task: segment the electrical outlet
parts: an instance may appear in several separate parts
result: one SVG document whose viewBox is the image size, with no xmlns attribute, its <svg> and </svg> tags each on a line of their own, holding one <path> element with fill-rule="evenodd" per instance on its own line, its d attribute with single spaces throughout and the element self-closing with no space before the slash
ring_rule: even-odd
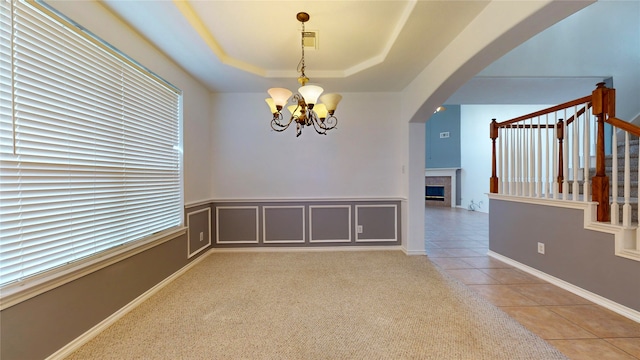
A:
<svg viewBox="0 0 640 360">
<path fill-rule="evenodd" d="M 537 250 L 539 254 L 545 254 L 545 244 L 540 242 L 538 242 L 537 246 Z"/>
<path fill-rule="evenodd" d="M 450 132 L 442 132 L 438 135 L 441 135 L 438 137 L 443 138 L 449 138 L 450 136 Z"/>
<path fill-rule="evenodd" d="M 202 232 L 200 232 L 199 236 L 199 240 L 202 241 L 204 240 L 204 233 Z"/>
<path fill-rule="evenodd" d="M 357 233 L 359 234 L 363 233 L 363 227 L 362 225 L 358 225 L 357 228 Z"/>
</svg>

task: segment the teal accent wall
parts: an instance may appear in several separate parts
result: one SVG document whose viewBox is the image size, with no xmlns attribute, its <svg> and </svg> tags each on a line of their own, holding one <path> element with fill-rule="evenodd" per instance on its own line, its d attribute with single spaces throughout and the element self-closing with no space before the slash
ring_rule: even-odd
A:
<svg viewBox="0 0 640 360">
<path fill-rule="evenodd" d="M 432 115 L 430 119 L 426 122 L 426 147 L 425 168 L 459 168 L 461 164 L 461 155 L 460 142 L 461 136 L 460 105 L 445 105 L 446 110 Z M 448 133 L 449 137 L 441 137 L 441 133 Z"/>
</svg>

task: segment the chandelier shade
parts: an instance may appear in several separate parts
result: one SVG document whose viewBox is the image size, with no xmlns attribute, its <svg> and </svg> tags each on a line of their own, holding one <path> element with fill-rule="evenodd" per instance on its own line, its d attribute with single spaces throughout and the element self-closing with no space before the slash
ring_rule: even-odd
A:
<svg viewBox="0 0 640 360">
<path fill-rule="evenodd" d="M 273 98 L 268 98 L 264 100 L 268 105 L 272 114 L 274 114 L 278 112 L 274 101 Z"/>
<path fill-rule="evenodd" d="M 296 15 L 296 19 L 301 22 L 302 26 L 301 38 L 302 56 L 298 68 L 299 76 L 298 81 L 302 86 L 298 89 L 298 93 L 294 95 L 291 91 L 285 88 L 270 88 L 267 91 L 271 98 L 265 99 L 273 116 L 271 122 L 271 128 L 275 131 L 281 132 L 287 129 L 292 123 L 296 123 L 297 136 L 300 136 L 304 127 L 307 126 L 313 127 L 318 134 L 326 135 L 327 131 L 335 128 L 337 124 L 337 119 L 334 115 L 338 104 L 343 97 L 338 94 L 327 94 L 320 96 L 325 89 L 317 85 L 306 85 L 309 80 L 305 73 L 305 56 L 304 51 L 305 23 L 311 18 L 306 12 L 301 12 Z M 286 106 L 290 99 L 294 103 L 286 108 L 291 112 L 291 117 L 286 121 L 281 110 Z M 321 103 L 317 103 L 319 99 Z"/>
<path fill-rule="evenodd" d="M 298 91 L 302 96 L 308 105 L 312 105 L 316 104 L 320 94 L 325 90 L 321 87 L 316 85 L 306 85 L 299 88 Z"/>
<path fill-rule="evenodd" d="M 301 107 L 300 107 L 297 105 L 289 105 L 287 108 L 292 115 L 292 116 L 296 117 L 300 117 L 301 115 Z"/>
<path fill-rule="evenodd" d="M 329 93 L 321 96 L 320 101 L 325 104 L 327 109 L 329 113 L 333 114 L 342 98 L 342 96 L 338 94 L 333 93 Z"/>
<path fill-rule="evenodd" d="M 285 88 L 270 88 L 267 92 L 271 97 L 276 107 L 280 106 L 280 109 L 286 105 L 289 99 L 292 95 L 291 91 Z"/>
<path fill-rule="evenodd" d="M 328 111 L 326 105 L 322 103 L 318 104 L 316 104 L 313 109 L 313 110 L 321 120 L 323 120 L 327 117 L 328 113 Z"/>
</svg>

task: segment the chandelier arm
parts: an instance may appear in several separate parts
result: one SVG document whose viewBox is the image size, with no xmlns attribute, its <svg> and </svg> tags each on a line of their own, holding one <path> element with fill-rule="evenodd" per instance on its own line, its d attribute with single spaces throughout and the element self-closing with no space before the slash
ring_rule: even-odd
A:
<svg viewBox="0 0 640 360">
<path fill-rule="evenodd" d="M 337 125 L 338 119 L 333 115 L 331 115 L 325 119 L 323 127 L 325 130 L 329 130 L 334 129 Z"/>
<path fill-rule="evenodd" d="M 290 125 L 293 119 L 293 116 L 286 124 L 280 123 L 283 119 L 282 113 L 278 112 L 279 113 L 275 113 L 271 122 L 271 128 L 277 132 L 281 132 L 287 129 Z"/>
<path fill-rule="evenodd" d="M 283 132 L 284 131 L 288 128 L 290 124 L 284 125 L 280 125 L 277 127 L 274 126 L 273 121 L 271 125 L 272 130 L 279 132 Z"/>
<path fill-rule="evenodd" d="M 283 116 L 281 112 L 278 112 L 273 114 L 272 123 L 273 124 L 279 127 L 284 127 L 288 126 L 288 122 L 287 124 L 282 124 Z"/>
<path fill-rule="evenodd" d="M 315 112 L 311 111 L 311 116 L 310 114 L 311 122 L 313 125 L 314 130 L 319 134 L 326 135 L 326 130 L 322 125 Z"/>
<path fill-rule="evenodd" d="M 296 110 L 300 107 L 300 103 L 301 101 L 304 102 L 304 99 L 301 94 L 297 93 L 293 95 L 292 99 L 293 103 L 298 104 L 298 108 L 297 106 Z"/>
</svg>

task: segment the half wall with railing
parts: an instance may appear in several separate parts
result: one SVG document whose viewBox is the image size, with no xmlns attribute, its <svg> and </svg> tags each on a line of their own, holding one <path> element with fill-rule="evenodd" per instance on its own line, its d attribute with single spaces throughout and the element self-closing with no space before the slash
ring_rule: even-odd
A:
<svg viewBox="0 0 640 360">
<path fill-rule="evenodd" d="M 617 233 L 616 254 L 640 261 L 640 232 L 638 228 L 638 201 L 640 170 L 639 145 L 640 127 L 615 117 L 615 90 L 600 82 L 590 95 L 536 112 L 500 122 L 493 118 L 490 127 L 490 137 L 492 141 L 492 168 L 490 182 L 490 193 L 511 197 L 521 197 L 541 200 L 588 203 L 594 207 L 590 221 L 608 225 L 607 231 Z M 605 151 L 605 142 L 610 145 L 610 151 Z"/>
</svg>

